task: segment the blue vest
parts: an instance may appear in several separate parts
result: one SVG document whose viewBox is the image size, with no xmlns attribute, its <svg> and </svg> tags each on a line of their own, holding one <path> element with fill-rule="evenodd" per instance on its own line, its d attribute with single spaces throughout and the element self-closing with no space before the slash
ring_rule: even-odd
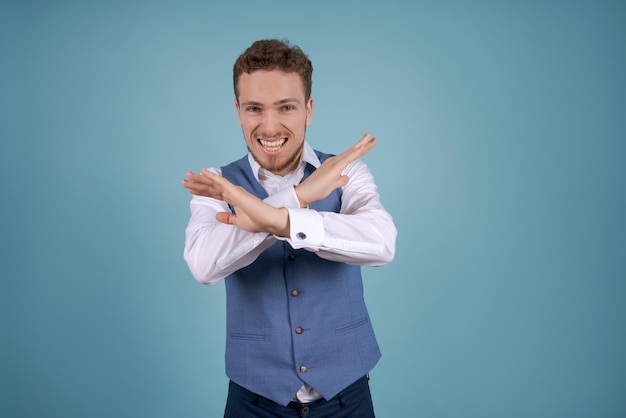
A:
<svg viewBox="0 0 626 418">
<path fill-rule="evenodd" d="M 373 331 L 363 297 L 363 285 L 359 266 L 325 260 L 313 252 L 293 249 L 287 242 L 277 241 L 248 266 L 225 278 L 227 308 L 226 373 L 231 380 L 253 392 L 287 406 L 304 382 L 316 389 L 325 399 L 329 399 L 371 370 L 381 356 Z M 268 195 L 254 177 L 247 156 L 222 168 L 222 175 L 233 183 L 241 186 L 263 200 Z M 341 203 L 341 189 L 337 189 L 324 200 L 311 204 L 310 208 L 320 211 L 339 212 Z M 307 164 L 303 180 L 314 171 L 314 167 Z M 322 162 L 330 156 L 315 151 Z"/>
</svg>

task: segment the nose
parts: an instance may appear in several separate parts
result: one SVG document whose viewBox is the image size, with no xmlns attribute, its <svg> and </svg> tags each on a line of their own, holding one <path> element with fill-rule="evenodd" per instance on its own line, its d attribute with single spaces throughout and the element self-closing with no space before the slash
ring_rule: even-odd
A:
<svg viewBox="0 0 626 418">
<path fill-rule="evenodd" d="M 276 113 L 272 111 L 264 111 L 261 121 L 261 131 L 265 133 L 270 136 L 279 131 L 281 126 L 280 119 Z"/>
</svg>

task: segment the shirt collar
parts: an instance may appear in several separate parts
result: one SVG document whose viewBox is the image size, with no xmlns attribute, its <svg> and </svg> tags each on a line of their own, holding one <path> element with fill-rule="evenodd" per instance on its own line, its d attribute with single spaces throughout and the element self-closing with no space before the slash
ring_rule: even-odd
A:
<svg viewBox="0 0 626 418">
<path fill-rule="evenodd" d="M 302 158 L 298 166 L 295 171 L 307 163 L 310 164 L 317 169 L 321 164 L 313 148 L 309 145 L 307 141 L 304 141 Z M 259 173 L 262 172 L 264 177 L 268 177 L 272 175 L 270 172 L 262 168 L 259 164 L 254 158 L 252 153 L 248 152 L 248 160 L 255 178 L 259 181 Z"/>
</svg>

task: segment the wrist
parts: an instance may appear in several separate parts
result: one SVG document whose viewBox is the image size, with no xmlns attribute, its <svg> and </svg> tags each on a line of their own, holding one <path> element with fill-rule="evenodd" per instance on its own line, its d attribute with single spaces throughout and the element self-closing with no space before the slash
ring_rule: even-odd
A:
<svg viewBox="0 0 626 418">
<path fill-rule="evenodd" d="M 274 235 L 279 237 L 286 238 L 290 236 L 290 231 L 289 212 L 287 208 L 281 207 L 276 210 L 276 216 L 275 220 L 273 224 L 268 232 Z"/>
<path fill-rule="evenodd" d="M 294 188 L 295 193 L 299 203 L 300 208 L 307 208 L 309 205 L 308 201 L 305 200 L 302 195 L 303 195 L 302 189 L 300 186 L 302 185 L 295 185 Z"/>
</svg>

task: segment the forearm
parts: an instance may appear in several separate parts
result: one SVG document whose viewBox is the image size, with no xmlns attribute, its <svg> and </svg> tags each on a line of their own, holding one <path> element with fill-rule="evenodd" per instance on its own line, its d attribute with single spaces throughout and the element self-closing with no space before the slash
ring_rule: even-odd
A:
<svg viewBox="0 0 626 418">
<path fill-rule="evenodd" d="M 201 197 L 194 197 L 190 203 L 191 216 L 185 232 L 185 240 L 184 257 L 194 278 L 204 284 L 214 284 L 235 271 L 252 263 L 262 251 L 275 241 L 274 237 L 266 233 L 252 233 L 241 229 L 235 226 L 223 224 L 215 219 L 217 212 L 228 211 L 228 206 L 218 200 Z"/>
<path fill-rule="evenodd" d="M 197 196 L 192 198 L 190 206 L 191 212 L 191 217 L 186 230 L 184 257 L 193 275 L 199 282 L 207 284 L 214 284 L 228 275 L 252 263 L 264 250 L 275 242 L 276 238 L 271 234 L 262 232 L 252 233 L 233 225 L 228 225 L 216 220 L 216 214 L 230 211 L 227 204 L 215 199 Z M 297 199 L 291 187 L 287 188 L 264 200 L 268 205 L 278 208 L 289 206 L 297 206 Z"/>
<path fill-rule="evenodd" d="M 370 209 L 361 213 L 351 214 L 346 214 L 327 212 L 317 212 L 313 210 L 291 210 L 292 229 L 289 241 L 294 248 L 302 248 L 316 253 L 324 259 L 358 265 L 369 266 L 378 266 L 386 264 L 392 261 L 395 255 L 395 243 L 397 232 L 391 216 L 384 209 L 376 210 Z"/>
<path fill-rule="evenodd" d="M 386 264 L 395 257 L 395 243 L 397 232 L 391 216 L 382 205 L 372 175 L 361 161 L 349 166 L 345 173 L 351 180 L 343 189 L 340 213 L 328 212 L 319 212 L 312 209 L 289 209 L 291 229 L 289 241 L 294 248 L 302 248 L 316 253 L 322 258 L 352 264 L 374 266 Z"/>
</svg>

